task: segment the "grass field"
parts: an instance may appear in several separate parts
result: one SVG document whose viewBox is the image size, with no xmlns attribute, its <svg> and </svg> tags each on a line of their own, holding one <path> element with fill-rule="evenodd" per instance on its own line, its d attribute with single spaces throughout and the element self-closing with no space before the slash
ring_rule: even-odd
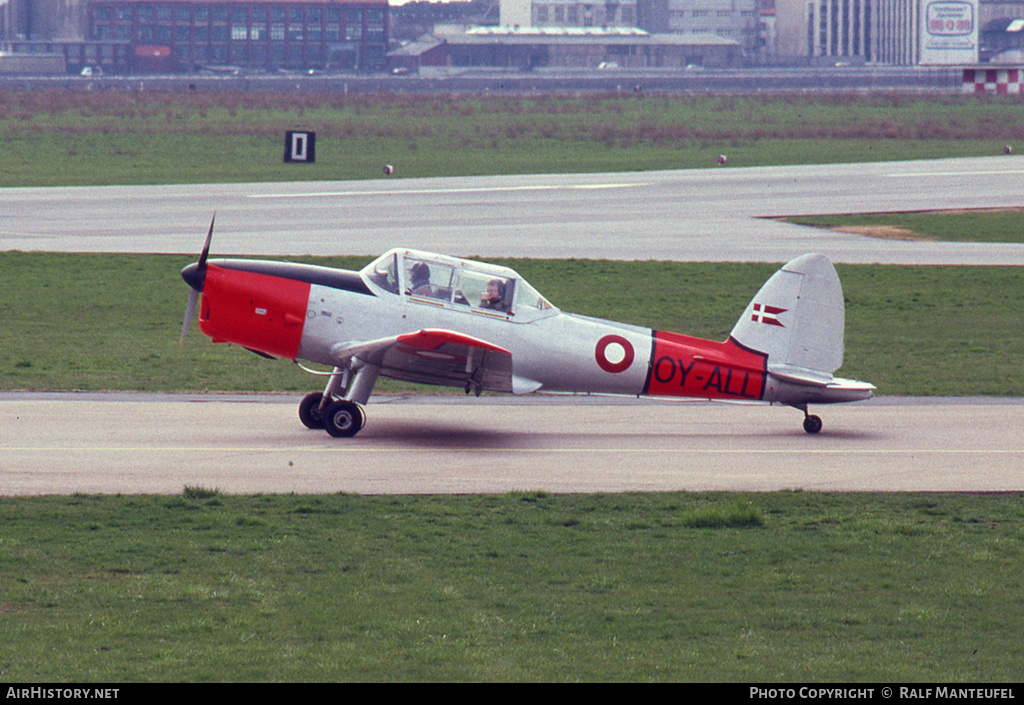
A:
<svg viewBox="0 0 1024 705">
<path fill-rule="evenodd" d="M 1020 495 L 665 494 L 553 496 L 529 491 L 484 497 L 224 496 L 190 487 L 187 497 L 68 497 L 0 499 L 0 678 L 6 682 L 401 681 L 513 681 L 1018 682 L 1024 660 L 1024 579 L 1018 559 L 1024 550 L 1024 511 Z"/>
<path fill-rule="evenodd" d="M 154 255 L 60 254 L 0 252 L 0 315 L 13 335 L 5 339 L 0 366 L 0 389 L 187 391 L 309 391 L 323 384 L 286 362 L 262 360 L 236 347 L 215 345 L 194 329 L 183 351 L 177 343 L 188 290 L 178 273 L 193 257 Z M 915 267 L 842 265 L 838 267 L 847 303 L 846 357 L 840 374 L 874 383 L 884 395 L 1024 395 L 1024 380 L 1018 360 L 1024 359 L 1024 341 L 1019 334 L 1020 311 L 1024 308 L 1024 271 L 1010 267 Z M 515 268 L 554 303 L 568 311 L 716 339 L 724 340 L 754 293 L 778 265 L 730 263 L 721 264 L 563 260 L 499 260 Z M 368 258 L 308 258 L 310 262 L 357 269 L 372 259 Z M 609 294 L 596 300 L 581 295 L 578 282 L 588 281 Z M 379 390 L 397 389 L 382 382 Z"/>
<path fill-rule="evenodd" d="M 384 163 L 395 165 L 394 178 L 509 173 L 584 172 L 714 167 L 719 154 L 727 154 L 730 166 L 877 161 L 1001 154 L 1005 145 L 1024 139 L 1020 96 L 933 95 L 900 93 L 742 96 L 587 95 L 483 96 L 374 94 L 199 93 L 43 91 L 5 91 L 0 94 L 0 136 L 4 141 L 0 187 L 76 185 L 358 179 L 380 177 Z M 290 129 L 314 130 L 318 135 L 316 164 L 283 164 L 283 133 Z"/>
<path fill-rule="evenodd" d="M 804 217 L 786 218 L 786 222 L 857 233 L 877 237 L 912 240 L 941 240 L 946 241 L 1024 243 L 1024 209 L 1006 209 L 914 212 L 905 212 L 878 214 L 835 214 Z"/>
<path fill-rule="evenodd" d="M 185 488 L 180 497 L 92 496 L 0 498 L 0 679 L 5 682 L 484 681 L 1018 682 L 1023 663 L 1022 495 L 759 493 L 755 494 L 547 495 L 530 491 L 481 497 L 225 496 L 209 488 Z M 75 93 L 38 91 L 0 94 L 0 187 L 62 185 L 377 178 L 384 162 L 396 165 L 396 177 L 560 171 L 605 171 L 712 167 L 723 152 L 737 166 L 993 155 L 1024 136 L 1018 97 L 896 95 L 666 96 L 329 96 Z M 193 257 L 0 253 L 0 389 L 300 391 L 321 385 L 286 363 L 271 363 L 193 334 L 183 352 L 177 341 L 188 290 L 177 273 Z M 1019 334 L 1024 284 L 1020 268 L 839 266 L 847 301 L 847 356 L 841 374 L 874 382 L 882 394 L 1024 394 L 1024 339 Z M 721 339 L 774 265 L 507 261 L 564 310 Z M 937 237 L 1019 242 L 1019 214 L 1006 225 L 974 212 L 959 221 L 915 215 L 906 221 L 865 223 Z M 282 165 L 283 131 L 295 128 L 318 131 L 316 165 Z M 574 282 L 586 277 L 621 295 L 595 303 L 576 298 Z M 368 258 L 316 259 L 331 266 L 360 267 Z"/>
</svg>

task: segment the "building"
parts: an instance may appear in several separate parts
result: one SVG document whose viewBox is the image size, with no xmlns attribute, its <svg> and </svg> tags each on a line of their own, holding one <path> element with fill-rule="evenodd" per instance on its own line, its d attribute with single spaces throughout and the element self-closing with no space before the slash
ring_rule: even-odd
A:
<svg viewBox="0 0 1024 705">
<path fill-rule="evenodd" d="M 1019 39 L 1005 27 L 1017 27 L 1001 20 L 1024 18 L 1024 0 L 627 0 L 600 2 L 589 0 L 501 0 L 501 26 L 526 27 L 627 26 L 634 21 L 636 27 L 654 35 L 711 35 L 736 42 L 747 64 L 839 65 L 873 63 L 893 65 L 948 65 L 977 63 L 979 56 L 979 30 L 984 27 L 997 50 L 1019 46 Z"/>
<path fill-rule="evenodd" d="M 0 0 L 0 40 L 84 41 L 85 11 L 86 3 L 82 0 Z"/>
<path fill-rule="evenodd" d="M 652 35 L 677 35 L 714 36 L 736 43 L 747 56 L 760 52 L 764 43 L 764 25 L 760 18 L 759 0 L 611 0 L 607 2 L 594 2 L 590 0 L 502 0 L 500 26 L 507 28 L 574 28 L 621 29 L 638 28 Z"/>
<path fill-rule="evenodd" d="M 761 53 L 765 44 L 765 26 L 762 20 L 759 0 L 641 0 L 637 12 L 641 28 L 654 33 L 683 34 L 710 34 L 735 41 L 749 58 Z"/>
<path fill-rule="evenodd" d="M 3 73 L 51 74 L 56 73 L 78 73 L 83 70 L 91 71 L 102 65 L 105 70 L 117 73 L 127 73 L 131 68 L 131 48 L 126 42 L 118 41 L 97 42 L 90 41 L 87 23 L 88 0 L 0 0 L 0 53 L 7 54 L 0 59 L 6 66 L 0 69 Z M 60 61 L 42 66 L 36 61 L 28 61 L 24 57 L 59 57 Z"/>
<path fill-rule="evenodd" d="M 980 44 L 980 59 L 984 62 L 1004 63 L 1011 62 L 1024 66 L 1024 0 L 988 0 L 981 3 L 979 8 Z"/>
<path fill-rule="evenodd" d="M 499 29 L 441 37 L 425 28 L 406 39 L 432 34 L 436 39 L 400 49 L 391 46 L 391 18 L 388 0 L 0 0 L 0 53 L 63 56 L 67 73 L 102 69 L 104 73 L 173 73 L 205 70 L 290 71 L 385 71 L 390 60 L 403 72 L 422 66 L 459 65 L 529 68 L 548 66 L 585 68 L 613 64 L 626 68 L 666 68 L 691 66 L 888 64 L 892 65 L 970 65 L 983 61 L 1018 62 L 1024 55 L 1024 15 L 1024 0 L 600 0 L 501 0 L 495 14 L 489 4 L 479 16 L 500 16 Z"/>
<path fill-rule="evenodd" d="M 653 34 L 634 28 L 560 28 L 486 27 L 458 33 L 438 34 L 447 47 L 450 65 L 454 67 L 490 67 L 530 71 L 539 68 L 575 69 L 683 69 L 689 66 L 727 67 L 741 64 L 742 50 L 735 41 L 709 34 Z"/>
<path fill-rule="evenodd" d="M 531 26 L 536 27 L 592 27 L 605 28 L 618 27 L 631 28 L 637 26 L 637 0 L 626 0 L 606 2 L 581 2 L 577 0 L 534 0 L 531 5 Z"/>
<path fill-rule="evenodd" d="M 447 67 L 449 63 L 449 57 L 446 42 L 430 35 L 425 35 L 414 41 L 404 43 L 398 48 L 388 53 L 388 65 L 394 74 L 417 74 L 422 68 L 433 67 Z"/>
<path fill-rule="evenodd" d="M 109 72 L 168 73 L 223 67 L 253 70 L 384 70 L 388 41 L 388 0 L 67 0 L 7 0 L 2 26 L 6 40 L 23 42 L 48 43 L 50 49 L 63 40 L 71 71 L 79 64 L 94 64 Z M 119 47 L 126 47 L 127 67 L 118 62 Z"/>
<path fill-rule="evenodd" d="M 872 63 L 896 65 L 952 65 L 977 63 L 979 54 L 979 29 L 985 3 L 978 0 L 776 0 L 775 29 L 777 56 L 792 60 L 823 64 Z"/>
</svg>

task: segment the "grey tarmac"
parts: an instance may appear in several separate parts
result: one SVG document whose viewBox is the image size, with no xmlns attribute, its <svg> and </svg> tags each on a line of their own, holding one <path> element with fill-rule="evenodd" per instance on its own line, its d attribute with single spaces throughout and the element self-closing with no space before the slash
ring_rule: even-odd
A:
<svg viewBox="0 0 1024 705">
<path fill-rule="evenodd" d="M 1024 265 L 1024 245 L 1009 243 L 909 242 L 825 231 L 770 219 L 787 215 L 968 208 L 1024 208 L 1024 156 L 997 157 L 893 162 L 588 174 L 566 174 L 250 184 L 0 189 L 0 250 L 198 254 L 213 213 L 218 214 L 213 255 L 376 255 L 394 247 L 407 247 L 466 257 L 588 258 L 634 260 L 784 262 L 807 252 L 821 252 L 837 263 Z"/>
<path fill-rule="evenodd" d="M 234 493 L 472 494 L 517 491 L 582 492 L 681 491 L 926 491 L 995 492 L 1024 490 L 1024 398 L 879 398 L 861 403 L 811 409 L 824 418 L 824 431 L 813 437 L 801 430 L 801 413 L 789 408 L 700 402 L 665 402 L 641 399 L 533 395 L 528 397 L 384 396 L 371 398 L 366 428 L 354 439 L 341 440 L 301 427 L 296 411 L 298 396 L 1 393 L 0 404 L 0 496 L 86 493 L 177 494 L 190 485 Z"/>
<path fill-rule="evenodd" d="M 176 493 L 189 484 L 234 492 L 462 493 L 525 490 L 604 492 L 669 490 L 1014 491 L 1024 490 L 1024 399 L 877 399 L 859 404 L 814 409 L 825 421 L 819 436 L 803 433 L 798 411 L 694 402 L 535 397 L 458 400 L 447 396 L 372 399 L 367 427 L 356 439 L 340 442 L 298 426 L 293 397 L 5 394 L 0 395 L 0 495 L 64 494 L 77 492 Z M 999 243 L 903 242 L 796 226 L 769 219 L 784 215 L 962 208 L 1024 208 L 1024 157 L 1011 156 L 862 164 L 710 169 L 660 172 L 181 186 L 0 189 L 0 250 L 198 253 L 212 213 L 217 212 L 214 255 L 374 255 L 398 245 L 464 256 L 492 256 L 781 262 L 813 250 L 844 263 L 1023 265 L 1024 245 Z"/>
</svg>

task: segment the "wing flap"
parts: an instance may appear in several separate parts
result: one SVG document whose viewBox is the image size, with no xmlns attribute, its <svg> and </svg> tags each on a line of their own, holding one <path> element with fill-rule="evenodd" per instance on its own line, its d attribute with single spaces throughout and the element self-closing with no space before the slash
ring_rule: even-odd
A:
<svg viewBox="0 0 1024 705">
<path fill-rule="evenodd" d="M 379 367 L 383 376 L 419 383 L 471 388 L 509 393 L 513 391 L 512 360 L 511 352 L 487 341 L 454 331 L 441 329 L 425 329 L 378 340 L 335 345 L 333 350 L 338 365 L 346 364 L 354 358 Z"/>
</svg>

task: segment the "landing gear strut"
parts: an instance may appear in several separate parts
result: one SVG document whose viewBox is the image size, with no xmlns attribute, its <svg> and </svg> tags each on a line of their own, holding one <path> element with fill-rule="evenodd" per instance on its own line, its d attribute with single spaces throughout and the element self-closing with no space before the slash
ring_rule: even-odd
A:
<svg viewBox="0 0 1024 705">
<path fill-rule="evenodd" d="M 309 394 L 300 402 L 298 412 L 301 422 L 309 429 L 324 430 L 333 437 L 339 438 L 355 436 L 365 425 L 366 415 L 363 405 L 367 402 L 380 369 L 368 364 L 360 364 L 344 368 L 335 368 L 324 391 Z"/>
<path fill-rule="evenodd" d="M 815 415 L 806 415 L 803 424 L 804 430 L 809 434 L 817 434 L 821 429 L 823 424 L 821 418 Z"/>
<path fill-rule="evenodd" d="M 806 404 L 793 405 L 798 409 L 804 412 L 805 417 L 803 423 L 803 429 L 809 434 L 817 434 L 822 428 L 823 424 L 821 418 L 816 415 L 809 414 L 808 409 Z"/>
</svg>

